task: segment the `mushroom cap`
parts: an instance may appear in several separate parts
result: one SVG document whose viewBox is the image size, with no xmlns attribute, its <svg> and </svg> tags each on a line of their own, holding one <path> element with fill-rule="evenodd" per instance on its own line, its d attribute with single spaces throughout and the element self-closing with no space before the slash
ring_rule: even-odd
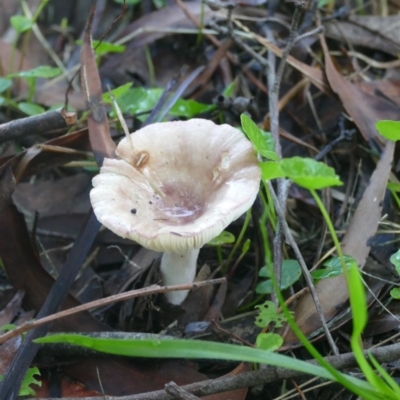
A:
<svg viewBox="0 0 400 400">
<path fill-rule="evenodd" d="M 206 119 L 192 119 L 187 121 L 163 122 L 149 125 L 122 139 L 117 147 L 116 154 L 122 159 L 105 159 L 99 174 L 94 177 L 90 198 L 96 216 L 101 223 L 119 236 L 133 240 L 145 247 L 156 251 L 184 253 L 190 248 L 199 248 L 221 233 L 223 229 L 240 216 L 253 204 L 258 192 L 261 174 L 256 155 L 252 145 L 240 131 L 228 125 L 217 125 Z"/>
</svg>

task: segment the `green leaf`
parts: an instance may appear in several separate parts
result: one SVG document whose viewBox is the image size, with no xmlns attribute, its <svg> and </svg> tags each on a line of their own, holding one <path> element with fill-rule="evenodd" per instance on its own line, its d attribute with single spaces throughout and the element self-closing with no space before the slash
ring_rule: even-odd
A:
<svg viewBox="0 0 400 400">
<path fill-rule="evenodd" d="M 387 139 L 392 141 L 396 141 L 400 139 L 400 121 L 395 121 L 381 120 L 383 121 L 378 121 L 375 126 L 379 133 L 381 135 Z"/>
<path fill-rule="evenodd" d="M 282 171 L 280 162 L 271 161 L 267 161 L 265 162 L 261 162 L 259 163 L 262 173 L 262 177 L 263 181 L 266 181 L 278 178 L 283 178 L 287 175 Z"/>
<path fill-rule="evenodd" d="M 6 100 L 3 96 L 0 96 L 0 106 L 4 104 Z"/>
<path fill-rule="evenodd" d="M 105 41 L 100 42 L 99 40 L 93 40 L 92 43 L 94 50 L 96 55 L 101 56 L 111 53 L 121 53 L 125 51 L 126 47 L 125 45 L 119 45 L 115 44 Z M 81 39 L 77 39 L 75 44 L 82 45 L 83 41 Z"/>
<path fill-rule="evenodd" d="M 236 85 L 236 81 L 234 80 L 222 91 L 223 96 L 228 97 L 232 96 L 233 93 Z"/>
<path fill-rule="evenodd" d="M 6 90 L 11 87 L 12 84 L 12 80 L 7 78 L 0 77 L 0 93 L 2 93 Z"/>
<path fill-rule="evenodd" d="M 259 315 L 256 317 L 255 322 L 256 325 L 262 328 L 264 328 L 274 321 L 276 327 L 281 327 L 283 322 L 287 322 L 286 317 L 282 314 L 278 313 L 276 306 L 271 301 L 267 301 L 260 305 L 255 306 L 255 308 L 259 308 Z"/>
<path fill-rule="evenodd" d="M 282 264 L 282 271 L 280 287 L 281 290 L 284 290 L 291 286 L 300 278 L 301 274 L 301 268 L 297 260 L 284 260 Z M 268 279 L 270 280 L 260 281 L 256 287 L 256 294 L 270 294 L 274 292 L 272 280 Z M 270 272 L 266 265 L 259 270 L 259 276 L 264 277 L 271 277 Z"/>
<path fill-rule="evenodd" d="M 163 93 L 162 89 L 155 88 L 151 89 L 138 88 L 134 88 L 129 90 L 118 98 L 118 103 L 121 109 L 121 112 L 126 112 L 132 114 L 132 115 L 145 112 L 152 110 Z M 169 115 L 180 117 L 191 118 L 198 114 L 210 111 L 215 108 L 215 105 L 208 105 L 200 103 L 194 100 L 190 100 L 178 99 L 169 112 Z"/>
<path fill-rule="evenodd" d="M 220 246 L 226 244 L 231 244 L 235 242 L 235 236 L 231 233 L 227 231 L 222 231 L 220 234 L 209 242 L 207 244 L 211 246 Z"/>
<path fill-rule="evenodd" d="M 35 396 L 36 394 L 34 390 L 30 387 L 30 385 L 34 385 L 41 386 L 42 382 L 36 379 L 35 376 L 40 376 L 40 372 L 38 368 L 36 367 L 30 367 L 27 371 L 21 385 L 18 395 L 21 396 Z M 0 375 L 0 381 L 4 380 L 3 379 L 3 375 Z"/>
<path fill-rule="evenodd" d="M 392 191 L 395 192 L 400 192 L 400 184 L 392 182 L 388 182 L 387 184 L 387 188 Z"/>
<path fill-rule="evenodd" d="M 110 92 L 104 92 L 102 96 L 103 102 L 108 104 L 112 104 L 112 103 L 111 94 L 114 98 L 116 99 L 120 98 L 120 97 L 128 92 L 132 85 L 132 84 L 133 83 L 129 82 L 112 90 L 110 95 Z"/>
<path fill-rule="evenodd" d="M 298 359 L 268 351 L 243 346 L 195 340 L 178 340 L 169 338 L 145 339 L 110 339 L 90 337 L 76 334 L 57 334 L 34 340 L 37 343 L 69 343 L 112 354 L 135 357 L 158 358 L 182 358 L 215 359 L 262 363 L 297 371 L 304 372 L 320 377 L 336 381 L 340 379 L 343 384 L 347 384 L 356 389 L 358 393 L 363 394 L 363 398 L 375 400 L 382 399 L 379 392 L 368 383 L 360 379 L 339 373 L 335 376 L 323 368 Z"/>
<path fill-rule="evenodd" d="M 20 71 L 19 72 L 8 75 L 10 77 L 14 77 L 35 78 L 52 78 L 57 76 L 61 74 L 61 70 L 59 68 L 53 67 L 47 65 L 43 65 L 30 70 Z"/>
<path fill-rule="evenodd" d="M 400 276 L 400 248 L 396 253 L 392 254 L 390 258 L 390 262 L 394 265 L 397 272 Z"/>
<path fill-rule="evenodd" d="M 197 115 L 204 113 L 209 112 L 215 109 L 215 104 L 209 105 L 200 103 L 192 99 L 185 100 L 183 99 L 178 99 L 172 108 L 170 109 L 169 114 L 173 116 L 189 118 L 192 118 Z"/>
<path fill-rule="evenodd" d="M 270 351 L 274 351 L 278 349 L 282 346 L 283 342 L 283 338 L 279 335 L 274 333 L 261 333 L 257 336 L 256 341 L 256 346 L 261 349 L 264 350 Z"/>
<path fill-rule="evenodd" d="M 34 103 L 22 102 L 20 103 L 18 103 L 18 107 L 21 111 L 30 116 L 37 115 L 45 112 L 45 109 L 39 105 Z"/>
<path fill-rule="evenodd" d="M 322 279 L 331 278 L 343 274 L 343 270 L 341 262 L 340 257 L 333 257 L 327 261 L 322 265 L 327 268 L 321 268 L 317 270 L 312 271 L 311 274 L 314 280 L 318 280 Z M 344 262 L 348 270 L 353 266 L 357 266 L 357 264 L 353 257 L 345 255 L 343 256 Z"/>
<path fill-rule="evenodd" d="M 16 16 L 12 16 L 10 20 L 11 24 L 16 31 L 20 34 L 28 30 L 33 26 L 33 22 L 28 18 L 24 16 L 20 15 L 14 15 Z"/>
<path fill-rule="evenodd" d="M 309 158 L 294 157 L 281 160 L 281 168 L 288 178 L 297 184 L 307 189 L 321 189 L 326 187 L 342 185 L 338 175 L 336 175 L 334 169 L 321 162 L 319 162 Z"/>
<path fill-rule="evenodd" d="M 29 386 L 34 385 L 41 386 L 42 382 L 36 379 L 35 376 L 40 376 L 40 372 L 38 368 L 36 367 L 30 367 L 27 371 L 22 383 L 21 386 L 19 393 L 19 396 L 34 396 L 36 395 L 35 391 Z"/>
<path fill-rule="evenodd" d="M 261 130 L 246 114 L 241 114 L 241 121 L 242 127 L 247 136 L 252 143 L 258 153 L 267 158 L 274 161 L 278 161 L 279 159 L 278 155 L 274 152 L 274 143 L 271 134 Z"/>
<path fill-rule="evenodd" d="M 400 299 L 400 288 L 393 288 L 390 292 L 391 297 L 395 299 Z"/>
<path fill-rule="evenodd" d="M 248 238 L 243 245 L 242 248 L 242 254 L 246 254 L 249 250 L 251 242 L 250 238 L 249 240 Z"/>
</svg>

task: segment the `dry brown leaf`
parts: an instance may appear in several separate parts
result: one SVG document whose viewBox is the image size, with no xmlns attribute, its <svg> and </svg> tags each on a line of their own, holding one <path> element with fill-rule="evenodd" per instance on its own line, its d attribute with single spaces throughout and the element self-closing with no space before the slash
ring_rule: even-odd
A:
<svg viewBox="0 0 400 400">
<path fill-rule="evenodd" d="M 362 134 L 365 140 L 369 141 L 376 138 L 377 134 L 375 126 L 376 122 L 383 119 L 392 120 L 400 120 L 400 112 L 399 108 L 389 101 L 382 97 L 374 96 L 364 91 L 359 87 L 343 77 L 336 69 L 331 59 L 324 37 L 321 35 L 321 44 L 324 51 L 327 77 L 332 89 L 339 97 L 344 107 L 348 113 L 353 119 L 358 128 Z"/>
<path fill-rule="evenodd" d="M 344 42 L 349 42 L 355 46 L 361 46 L 385 52 L 396 56 L 400 50 L 400 17 L 396 15 L 382 17 L 373 15 L 369 16 L 359 16 L 353 15 L 346 21 L 335 21 L 325 24 L 326 31 L 325 34 L 328 38 L 332 38 Z"/>
<path fill-rule="evenodd" d="M 91 25 L 94 15 L 94 10 L 93 8 L 84 31 L 81 53 L 81 77 L 83 92 L 85 96 L 88 111 L 90 111 L 88 119 L 89 138 L 96 161 L 101 165 L 104 157 L 113 158 L 115 154 L 116 145 L 112 140 L 110 135 L 106 110 L 102 102 L 102 92 L 101 83 L 91 39 Z"/>
</svg>

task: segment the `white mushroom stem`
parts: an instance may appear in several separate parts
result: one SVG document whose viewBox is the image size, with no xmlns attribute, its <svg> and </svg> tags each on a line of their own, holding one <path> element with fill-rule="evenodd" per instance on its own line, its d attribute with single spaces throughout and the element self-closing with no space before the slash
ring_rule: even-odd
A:
<svg viewBox="0 0 400 400">
<path fill-rule="evenodd" d="M 199 249 L 189 249 L 186 253 L 182 254 L 172 253 L 163 253 L 161 261 L 160 270 L 162 278 L 162 282 L 164 286 L 184 284 L 193 282 L 196 274 L 197 260 L 199 252 Z M 169 302 L 176 305 L 180 305 L 185 299 L 189 291 L 187 290 L 180 291 L 176 291 L 166 292 L 165 295 Z"/>
</svg>

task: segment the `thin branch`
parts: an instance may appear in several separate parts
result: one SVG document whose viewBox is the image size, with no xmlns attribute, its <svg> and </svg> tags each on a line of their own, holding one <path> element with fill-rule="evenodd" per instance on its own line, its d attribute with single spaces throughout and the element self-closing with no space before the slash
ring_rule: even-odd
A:
<svg viewBox="0 0 400 400">
<path fill-rule="evenodd" d="M 313 280 L 304 260 L 300 251 L 294 239 L 286 220 L 278 198 L 271 183 L 268 181 L 268 187 L 270 191 L 271 195 L 273 199 L 275 209 L 281 222 L 283 230 L 285 237 L 289 244 L 292 248 L 301 267 L 312 297 L 314 301 L 317 311 L 320 320 L 325 334 L 329 344 L 331 348 L 335 355 L 339 354 L 336 344 L 335 344 L 328 327 L 313 282 Z"/>
<path fill-rule="evenodd" d="M 295 43 L 296 38 L 298 34 L 297 32 L 299 25 L 301 16 L 305 8 L 305 3 L 301 1 L 295 3 L 295 11 L 293 16 L 292 21 L 289 37 L 287 44 L 283 52 L 279 66 L 276 75 L 274 82 L 273 87 L 272 93 L 270 95 L 274 94 L 274 95 L 278 96 L 281 82 L 287 58 Z"/>
<path fill-rule="evenodd" d="M 200 287 L 208 286 L 225 282 L 225 278 L 219 278 L 217 279 L 202 281 L 179 285 L 164 286 L 154 285 L 144 288 L 130 291 L 107 297 L 107 298 L 97 300 L 66 310 L 32 321 L 28 321 L 14 329 L 0 336 L 0 344 L 1 344 L 8 340 L 25 332 L 43 325 L 68 316 L 102 306 L 117 302 L 124 301 L 141 296 L 145 296 L 179 290 L 189 290 L 196 289 Z"/>
</svg>

